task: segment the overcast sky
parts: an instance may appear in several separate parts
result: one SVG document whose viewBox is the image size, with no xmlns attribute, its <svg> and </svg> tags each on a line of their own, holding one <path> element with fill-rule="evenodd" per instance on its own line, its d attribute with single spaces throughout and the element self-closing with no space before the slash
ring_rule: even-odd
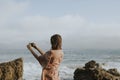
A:
<svg viewBox="0 0 120 80">
<path fill-rule="evenodd" d="M 65 48 L 86 49 L 120 49 L 120 0 L 0 0 L 0 43 L 1 47 L 0 48 L 24 48 L 27 43 L 36 41 L 35 42 L 40 46 L 43 48 L 50 46 L 49 44 L 49 40 L 50 36 L 56 33 L 60 34 L 63 38 L 63 47 Z"/>
</svg>

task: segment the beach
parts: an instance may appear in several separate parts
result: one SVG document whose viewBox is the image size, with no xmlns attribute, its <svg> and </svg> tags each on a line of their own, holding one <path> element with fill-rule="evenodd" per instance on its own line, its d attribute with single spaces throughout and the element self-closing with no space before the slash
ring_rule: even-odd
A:
<svg viewBox="0 0 120 80">
<path fill-rule="evenodd" d="M 62 64 L 61 64 L 59 69 L 59 73 L 61 80 L 73 80 L 73 78 L 74 74 L 73 74 L 76 68 L 84 66 L 86 62 L 91 61 L 89 60 L 94 60 L 99 63 L 100 63 L 101 66 L 106 69 L 115 68 L 117 68 L 119 72 L 120 71 L 120 67 L 119 69 L 120 63 L 119 64 L 120 60 L 120 50 L 78 50 L 72 49 L 74 50 L 67 50 L 67 49 L 62 51 L 64 51 L 64 58 Z M 24 69 L 23 75 L 23 79 L 26 80 L 40 80 L 42 68 L 32 55 L 29 51 L 25 50 L 4 50 L 6 51 L 2 50 L 4 51 L 1 50 L 0 54 L 3 56 L 0 56 L 0 62 L 3 62 L 12 60 L 17 58 L 22 57 L 24 62 L 23 65 L 24 65 L 23 69 Z"/>
</svg>

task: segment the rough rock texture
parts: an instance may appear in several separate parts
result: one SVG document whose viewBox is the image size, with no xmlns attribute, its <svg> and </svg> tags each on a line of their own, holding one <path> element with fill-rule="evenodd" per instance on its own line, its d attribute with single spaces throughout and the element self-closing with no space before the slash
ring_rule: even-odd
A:
<svg viewBox="0 0 120 80">
<path fill-rule="evenodd" d="M 0 63 L 0 80 L 22 80 L 23 72 L 23 62 L 22 58 L 19 58 L 12 61 L 3 63 Z"/>
<path fill-rule="evenodd" d="M 116 70 L 118 69 L 112 69 L 106 70 L 101 67 L 100 66 L 99 64 L 92 60 L 92 61 L 89 62 L 85 64 L 86 65 L 82 68 L 77 68 L 74 73 L 74 80 L 120 80 L 120 73 Z"/>
</svg>

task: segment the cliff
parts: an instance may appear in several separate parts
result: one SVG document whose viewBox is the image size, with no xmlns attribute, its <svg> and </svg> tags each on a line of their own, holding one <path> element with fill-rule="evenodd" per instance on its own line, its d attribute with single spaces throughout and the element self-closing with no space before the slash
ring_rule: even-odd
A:
<svg viewBox="0 0 120 80">
<path fill-rule="evenodd" d="M 23 62 L 22 58 L 19 58 L 12 61 L 3 63 L 0 63 L 0 80 L 22 80 L 23 72 Z"/>
<path fill-rule="evenodd" d="M 96 63 L 96 62 L 92 60 L 93 61 L 89 61 L 89 62 L 85 64 L 85 66 L 81 68 L 77 68 L 74 73 L 74 80 L 120 80 L 120 73 L 116 70 L 118 69 L 112 69 L 106 70 L 102 68 L 99 64 L 100 63 Z"/>
</svg>

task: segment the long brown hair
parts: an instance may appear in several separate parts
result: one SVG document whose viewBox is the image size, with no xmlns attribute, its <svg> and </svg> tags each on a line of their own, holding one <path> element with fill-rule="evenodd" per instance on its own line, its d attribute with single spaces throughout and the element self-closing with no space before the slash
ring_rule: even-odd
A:
<svg viewBox="0 0 120 80">
<path fill-rule="evenodd" d="M 62 39 L 60 35 L 58 34 L 54 34 L 56 35 L 51 36 L 51 48 L 54 50 L 62 49 Z"/>
</svg>

